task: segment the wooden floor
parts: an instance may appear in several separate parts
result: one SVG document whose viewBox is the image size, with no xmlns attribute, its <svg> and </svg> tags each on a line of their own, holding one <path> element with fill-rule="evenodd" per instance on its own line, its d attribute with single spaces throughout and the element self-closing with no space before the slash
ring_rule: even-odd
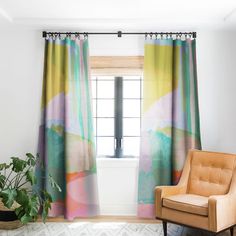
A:
<svg viewBox="0 0 236 236">
<path fill-rule="evenodd" d="M 162 222 L 154 219 L 139 218 L 134 216 L 95 216 L 97 217 L 83 218 L 76 218 L 72 221 L 75 222 L 118 222 L 137 223 L 142 223 L 153 224 L 160 223 Z M 50 218 L 50 216 L 47 220 L 47 222 L 71 222 L 61 217 L 56 217 Z M 40 217 L 37 221 L 41 221 Z"/>
<path fill-rule="evenodd" d="M 99 217 L 87 218 L 76 218 L 72 221 L 75 222 L 95 222 L 93 223 L 100 222 L 121 222 L 134 223 L 155 224 L 161 224 L 161 221 L 134 217 L 135 216 L 97 216 Z M 173 224 L 168 224 L 168 236 L 210 236 L 213 234 L 203 231 L 189 228 Z M 70 222 L 61 217 L 56 217 L 58 218 L 48 218 L 47 222 Z M 218 234 L 218 236 L 230 236 L 230 234 L 229 230 Z M 236 236 L 236 230 L 235 228 L 234 236 Z M 39 221 L 41 221 L 40 218 Z"/>
</svg>

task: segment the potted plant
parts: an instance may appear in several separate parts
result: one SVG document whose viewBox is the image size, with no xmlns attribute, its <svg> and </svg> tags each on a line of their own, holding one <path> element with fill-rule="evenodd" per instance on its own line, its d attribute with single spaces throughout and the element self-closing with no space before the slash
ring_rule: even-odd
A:
<svg viewBox="0 0 236 236">
<path fill-rule="evenodd" d="M 42 217 L 44 223 L 48 215 L 48 212 L 51 207 L 52 200 L 52 196 L 46 190 L 40 189 L 37 185 L 37 179 L 35 175 L 35 169 L 36 165 L 44 171 L 42 164 L 39 159 L 39 155 L 38 154 L 35 156 L 27 152 L 25 160 L 18 157 L 11 157 L 11 160 L 9 164 L 4 163 L 0 164 L 0 229 L 8 229 L 17 228 L 31 221 L 37 220 L 40 211 Z M 58 189 L 56 190 L 61 191 L 60 187 L 58 185 L 54 180 L 51 175 L 47 176 L 52 187 Z"/>
</svg>

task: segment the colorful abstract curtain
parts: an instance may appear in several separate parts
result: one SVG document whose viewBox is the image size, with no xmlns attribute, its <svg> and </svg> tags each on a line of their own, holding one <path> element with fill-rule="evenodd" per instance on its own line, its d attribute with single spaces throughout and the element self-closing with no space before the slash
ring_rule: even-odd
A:
<svg viewBox="0 0 236 236">
<path fill-rule="evenodd" d="M 51 39 L 46 39 L 45 46 L 44 80 L 43 84 L 42 107 L 42 114 L 39 138 L 39 154 L 44 161 L 46 173 L 51 174 L 62 189 L 62 193 L 52 189 L 48 179 L 38 184 L 41 188 L 46 189 L 52 194 L 53 198 L 52 208 L 49 215 L 52 216 L 64 215 L 65 218 L 72 219 L 75 217 L 84 217 L 93 216 L 98 214 L 97 182 L 95 152 L 93 130 L 91 102 L 91 93 L 89 76 L 88 51 L 88 40 L 73 40 L 69 38 L 61 39 Z M 43 175 L 38 171 L 37 175 Z"/>
<path fill-rule="evenodd" d="M 167 185 L 176 184 L 180 178 L 182 169 L 186 158 L 187 151 L 194 148 L 201 149 L 199 119 L 197 87 L 195 40 L 188 39 L 184 40 L 178 39 L 161 39 L 151 40 L 146 40 L 144 61 L 143 108 L 142 120 L 141 147 L 139 170 L 138 207 L 138 215 L 141 217 L 154 217 L 154 188 L 158 185 Z"/>
</svg>

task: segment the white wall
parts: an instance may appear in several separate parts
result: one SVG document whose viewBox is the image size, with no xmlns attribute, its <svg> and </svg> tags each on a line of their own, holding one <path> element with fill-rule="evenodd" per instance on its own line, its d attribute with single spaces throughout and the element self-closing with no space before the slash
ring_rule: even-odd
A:
<svg viewBox="0 0 236 236">
<path fill-rule="evenodd" d="M 206 149 L 216 151 L 229 152 L 236 153 L 236 93 L 236 46 L 235 42 L 236 38 L 236 32 L 200 32 L 198 35 L 197 44 L 198 66 L 199 96 L 201 127 L 203 149 Z"/>
<path fill-rule="evenodd" d="M 36 152 L 38 126 L 40 110 L 40 103 L 43 63 L 43 55 L 44 45 L 40 31 L 22 30 L 17 30 L 8 31 L 2 32 L 0 39 L 0 158 L 0 162 L 7 161 L 10 156 L 15 155 L 22 155 L 27 152 Z M 198 32 L 197 45 L 199 90 L 199 95 L 202 141 L 204 149 L 227 152 L 232 152 L 236 153 L 236 147 L 235 143 L 236 137 L 236 80 L 235 76 L 236 68 L 236 59 L 235 61 L 236 47 L 235 42 L 236 36 L 236 32 L 212 32 Z M 138 160 L 105 160 L 103 159 L 98 161 L 98 172 L 99 192 L 102 214 L 121 215 L 135 215 L 137 203 L 137 176 Z M 121 38 L 117 38 L 113 36 L 94 36 L 90 38 L 90 55 L 143 55 L 143 38 L 134 36 L 125 36 Z"/>
<path fill-rule="evenodd" d="M 20 155 L 29 152 L 35 152 L 36 145 L 40 110 L 40 102 L 42 78 L 42 66 L 44 46 L 39 32 L 13 30 L 9 31 L 3 31 L 0 38 L 0 161 L 6 161 L 11 155 Z"/>
</svg>

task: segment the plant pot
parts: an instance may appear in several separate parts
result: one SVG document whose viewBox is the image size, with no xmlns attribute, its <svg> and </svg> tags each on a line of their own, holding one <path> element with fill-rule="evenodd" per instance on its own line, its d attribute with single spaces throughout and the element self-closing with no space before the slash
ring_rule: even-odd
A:
<svg viewBox="0 0 236 236">
<path fill-rule="evenodd" d="M 4 205 L 0 197 L 0 229 L 15 229 L 23 226 L 23 225 L 17 217 L 14 211 L 14 209 L 18 207 L 18 204 L 16 203 L 14 203 L 12 207 L 9 209 L 6 207 Z"/>
</svg>

